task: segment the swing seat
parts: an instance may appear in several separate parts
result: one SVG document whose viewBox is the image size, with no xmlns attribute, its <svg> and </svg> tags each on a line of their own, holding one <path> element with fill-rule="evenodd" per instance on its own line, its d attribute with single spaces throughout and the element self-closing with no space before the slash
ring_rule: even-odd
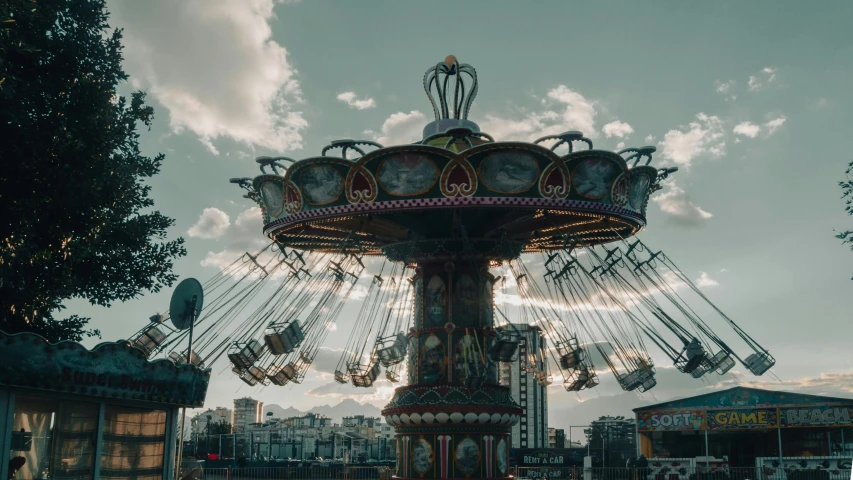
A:
<svg viewBox="0 0 853 480">
<path fill-rule="evenodd" d="M 256 340 L 252 340 L 243 344 L 235 343 L 228 354 L 228 358 L 234 366 L 243 369 L 247 368 L 250 366 L 263 354 L 265 346 Z"/>
<path fill-rule="evenodd" d="M 744 361 L 744 366 L 754 374 L 754 375 L 759 376 L 767 372 L 776 362 L 774 358 L 767 352 L 757 352 L 748 356 Z"/>
<path fill-rule="evenodd" d="M 561 368 L 568 370 L 574 369 L 580 366 L 580 365 L 583 360 L 583 350 L 578 349 L 565 354 L 561 356 L 559 360 Z"/>
<path fill-rule="evenodd" d="M 696 379 L 700 378 L 710 371 L 711 369 L 710 363 L 704 363 L 698 367 L 691 372 L 690 373 L 691 376 Z"/>
<path fill-rule="evenodd" d="M 488 351 L 488 355 L 491 360 L 497 362 L 514 362 L 517 358 L 518 348 L 519 342 L 511 340 L 498 338 L 492 345 Z"/>
<path fill-rule="evenodd" d="M 559 342 L 555 345 L 555 349 L 559 358 L 560 367 L 566 370 L 571 370 L 579 367 L 584 359 L 584 352 L 580 347 L 576 338 L 572 337 L 565 341 Z"/>
<path fill-rule="evenodd" d="M 377 353 L 379 360 L 383 366 L 387 368 L 400 363 L 404 361 L 407 353 L 408 341 L 405 335 L 401 332 L 393 336 L 382 338 L 377 343 Z"/>
<path fill-rule="evenodd" d="M 290 381 L 295 382 L 298 376 L 298 370 L 294 362 L 291 362 L 281 367 L 284 376 Z"/>
<path fill-rule="evenodd" d="M 350 377 L 349 373 L 342 372 L 338 370 L 337 369 L 334 373 L 334 377 L 335 381 L 341 384 L 345 384 L 349 382 L 350 378 Z"/>
<path fill-rule="evenodd" d="M 730 351 L 722 350 L 710 358 L 711 369 L 715 370 L 719 375 L 723 375 L 733 368 L 735 365 L 735 361 Z"/>
<path fill-rule="evenodd" d="M 189 364 L 195 365 L 199 367 L 203 367 L 203 363 L 201 357 L 195 352 L 191 352 L 189 356 L 191 361 L 187 363 L 187 356 L 175 351 L 174 351 L 169 353 L 168 357 L 174 364 L 179 366 Z"/>
<path fill-rule="evenodd" d="M 694 337 L 684 348 L 677 358 L 675 364 L 678 370 L 684 373 L 691 373 L 698 368 L 706 359 L 706 354 L 704 348 L 697 338 Z"/>
<path fill-rule="evenodd" d="M 284 374 L 283 370 L 284 366 L 274 366 L 268 371 L 266 375 L 270 382 L 276 385 L 280 386 L 284 386 L 289 382 L 289 378 Z"/>
<path fill-rule="evenodd" d="M 304 339 L 304 334 L 298 320 L 294 320 L 281 324 L 272 324 L 265 330 L 264 341 L 272 354 L 277 355 L 287 354 L 299 347 Z"/>
<path fill-rule="evenodd" d="M 564 381 L 564 387 L 567 391 L 572 392 L 576 392 L 589 387 L 587 387 L 587 383 L 592 379 L 588 370 L 583 369 L 577 372 L 576 377 L 568 380 Z"/>
<path fill-rule="evenodd" d="M 389 382 L 395 383 L 399 382 L 400 378 L 399 374 L 396 372 L 390 370 L 386 370 L 385 374 L 386 378 Z"/>
<path fill-rule="evenodd" d="M 498 329 L 496 338 L 487 352 L 490 359 L 496 362 L 513 362 L 517 360 L 518 347 L 520 343 L 520 335 L 509 326 Z"/>
<path fill-rule="evenodd" d="M 598 376 L 593 373 L 589 375 L 589 377 L 585 383 L 584 388 L 592 388 L 596 387 L 599 383 Z"/>
<path fill-rule="evenodd" d="M 166 341 L 166 334 L 156 325 L 150 325 L 139 335 L 133 343 L 133 346 L 140 350 L 148 357 Z"/>
<path fill-rule="evenodd" d="M 353 364 L 350 366 L 350 370 L 352 382 L 355 387 L 362 387 L 364 388 L 372 386 L 374 382 L 378 377 L 381 371 L 381 364 L 377 362 L 370 365 L 362 367 L 360 364 Z"/>
<path fill-rule="evenodd" d="M 255 366 L 251 366 L 239 377 L 242 381 L 250 386 L 254 386 L 259 383 L 263 383 L 266 378 L 266 374 L 262 368 Z"/>
</svg>

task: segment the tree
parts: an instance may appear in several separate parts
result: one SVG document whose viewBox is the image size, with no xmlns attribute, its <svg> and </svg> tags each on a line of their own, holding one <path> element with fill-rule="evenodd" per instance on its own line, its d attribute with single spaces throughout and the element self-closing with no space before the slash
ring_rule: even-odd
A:
<svg viewBox="0 0 853 480">
<path fill-rule="evenodd" d="M 842 197 L 845 201 L 845 210 L 848 215 L 853 215 L 853 162 L 850 162 L 845 173 L 847 179 L 838 183 L 842 190 Z M 836 234 L 836 237 L 843 241 L 842 243 L 850 246 L 851 250 L 853 250 L 853 230 L 847 230 Z"/>
<path fill-rule="evenodd" d="M 82 298 L 100 306 L 131 299 L 145 291 L 156 292 L 176 281 L 172 260 L 186 254 L 182 238 L 166 241 L 166 231 L 175 222 L 154 209 L 145 180 L 158 173 L 164 156 L 146 157 L 140 154 L 137 126 L 150 127 L 154 115 L 142 92 L 133 92 L 129 99 L 116 93 L 119 85 L 128 78 L 122 68 L 121 30 L 110 30 L 104 0 L 9 0 L 0 3 L 0 206 L 0 329 L 10 333 L 28 331 L 37 333 L 52 341 L 68 339 L 77 341 L 100 332 L 85 329 L 89 319 L 75 315 L 62 319 L 53 318 L 67 299 Z"/>
</svg>

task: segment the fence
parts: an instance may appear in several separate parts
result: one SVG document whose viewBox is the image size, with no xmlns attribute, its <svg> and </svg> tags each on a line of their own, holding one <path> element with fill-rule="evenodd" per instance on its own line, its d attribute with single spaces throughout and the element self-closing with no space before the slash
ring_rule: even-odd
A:
<svg viewBox="0 0 853 480">
<path fill-rule="evenodd" d="M 297 467 L 263 467 L 203 469 L 185 473 L 181 480 L 275 480 L 279 479 L 298 480 L 390 480 L 391 471 L 385 467 L 356 467 L 337 465 L 327 466 Z"/>
<path fill-rule="evenodd" d="M 510 474 L 518 480 L 719 480 L 848 480 L 852 478 L 850 468 L 843 468 L 785 470 L 766 468 L 720 468 L 708 474 L 704 468 L 681 468 L 654 472 L 650 469 L 608 468 L 592 468 L 587 471 L 582 467 L 553 468 L 549 467 L 519 467 L 511 469 Z M 392 471 L 384 467 L 356 467 L 337 465 L 297 467 L 265 467 L 197 469 L 184 475 L 182 480 L 275 480 L 279 479 L 296 480 L 389 480 Z"/>
<path fill-rule="evenodd" d="M 544 480 L 548 479 L 569 480 L 849 480 L 853 479 L 853 473 L 848 463 L 840 468 L 805 469 L 781 469 L 752 467 L 742 468 L 721 467 L 716 469 L 712 466 L 710 474 L 704 467 L 688 467 L 654 470 L 650 468 L 643 469 L 619 468 L 592 468 L 588 470 L 589 477 L 585 477 L 583 467 L 560 468 L 544 467 L 518 467 L 511 470 L 511 475 L 520 480 Z"/>
</svg>

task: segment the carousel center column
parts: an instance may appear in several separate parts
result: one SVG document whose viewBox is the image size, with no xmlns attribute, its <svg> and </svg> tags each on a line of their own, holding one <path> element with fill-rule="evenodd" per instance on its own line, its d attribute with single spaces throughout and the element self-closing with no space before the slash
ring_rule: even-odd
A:
<svg viewBox="0 0 853 480">
<path fill-rule="evenodd" d="M 509 478 L 510 428 L 518 422 L 521 410 L 513 400 L 509 389 L 498 385 L 498 365 L 489 359 L 488 351 L 495 338 L 493 326 L 493 277 L 488 271 L 488 262 L 484 260 L 457 259 L 453 261 L 420 260 L 413 280 L 415 317 L 414 327 L 410 333 L 408 372 L 409 385 L 396 389 L 394 397 L 382 412 L 387 422 L 396 428 L 397 450 L 397 478 Z"/>
</svg>

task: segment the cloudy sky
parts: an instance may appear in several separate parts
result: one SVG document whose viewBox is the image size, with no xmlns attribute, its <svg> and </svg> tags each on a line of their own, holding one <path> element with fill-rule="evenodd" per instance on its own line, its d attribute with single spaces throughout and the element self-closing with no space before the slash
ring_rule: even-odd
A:
<svg viewBox="0 0 853 480">
<path fill-rule="evenodd" d="M 338 137 L 374 139 L 385 145 L 415 141 L 431 113 L 420 82 L 425 70 L 450 54 L 477 67 L 481 89 L 469 117 L 498 139 L 534 139 L 545 133 L 582 129 L 600 148 L 657 145 L 654 165 L 681 168 L 650 205 L 644 241 L 667 252 L 693 279 L 702 279 L 709 296 L 777 356 L 779 381 L 742 374 L 704 383 L 660 366 L 658 387 L 648 394 L 621 393 L 609 377 L 598 390 L 577 395 L 551 389 L 551 425 L 564 426 L 566 409 L 574 411 L 573 425 L 599 414 L 627 414 L 630 407 L 742 382 L 774 388 L 853 396 L 853 362 L 849 305 L 853 257 L 832 235 L 849 225 L 837 185 L 851 156 L 848 144 L 853 99 L 848 86 L 853 73 L 852 2 L 827 1 L 819 7 L 795 1 L 677 3 L 669 2 L 446 2 L 364 2 L 231 0 L 109 1 L 113 26 L 125 28 L 127 88 L 145 89 L 157 115 L 154 127 L 141 138 L 144 152 L 167 154 L 162 174 L 151 181 L 157 207 L 178 222 L 171 235 L 186 237 L 188 256 L 176 264 L 180 276 L 206 279 L 239 254 L 263 246 L 259 213 L 227 179 L 258 174 L 253 158 L 260 155 L 310 156 Z M 312 373 L 302 386 L 251 390 L 217 364 L 207 405 L 228 405 L 237 394 L 303 409 L 348 397 L 382 406 L 392 389 L 387 383 L 368 393 L 331 383 L 328 373 Z M 106 339 L 124 338 L 144 325 L 149 314 L 167 309 L 169 291 L 103 309 L 71 301 L 70 312 L 92 316 Z M 328 348 L 342 348 L 357 306 L 346 309 L 339 330 L 329 335 Z"/>
</svg>

